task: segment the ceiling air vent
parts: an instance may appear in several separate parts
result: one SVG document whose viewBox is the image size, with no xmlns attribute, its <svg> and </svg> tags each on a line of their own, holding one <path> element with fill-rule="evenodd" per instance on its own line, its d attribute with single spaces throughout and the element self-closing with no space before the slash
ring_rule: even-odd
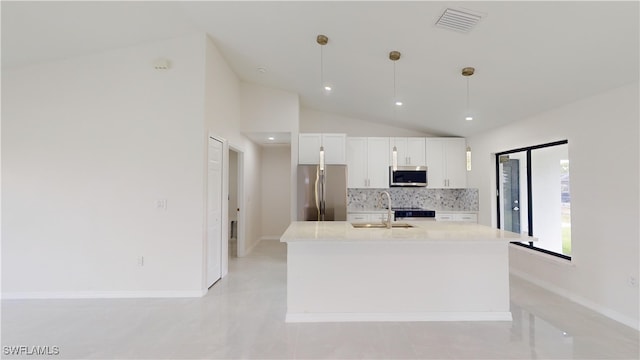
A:
<svg viewBox="0 0 640 360">
<path fill-rule="evenodd" d="M 438 27 L 464 33 L 469 32 L 480 20 L 482 18 L 481 14 L 468 10 L 460 10 L 447 8 L 439 18 L 435 25 Z"/>
</svg>

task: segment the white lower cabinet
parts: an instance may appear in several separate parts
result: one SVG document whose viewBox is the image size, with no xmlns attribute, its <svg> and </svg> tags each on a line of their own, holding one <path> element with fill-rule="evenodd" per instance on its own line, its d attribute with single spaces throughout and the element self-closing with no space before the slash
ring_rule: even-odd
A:
<svg viewBox="0 0 640 360">
<path fill-rule="evenodd" d="M 387 211 L 383 212 L 370 212 L 362 213 L 364 212 L 352 213 L 347 213 L 347 222 L 364 223 L 375 223 L 385 221 L 387 220 Z M 393 218 L 393 212 L 392 215 Z"/>
<path fill-rule="evenodd" d="M 436 211 L 436 221 L 443 221 L 466 222 L 472 222 L 477 223 L 477 213 L 471 213 L 449 212 L 442 212 Z"/>
<path fill-rule="evenodd" d="M 365 223 L 370 221 L 369 218 L 370 220 L 369 214 L 358 213 L 356 214 L 347 214 L 347 221 L 350 222 L 360 222 Z"/>
</svg>

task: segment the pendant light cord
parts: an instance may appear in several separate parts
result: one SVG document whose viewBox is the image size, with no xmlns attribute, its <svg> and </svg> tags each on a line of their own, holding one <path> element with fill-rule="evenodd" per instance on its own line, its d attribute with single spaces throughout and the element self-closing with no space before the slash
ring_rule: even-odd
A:
<svg viewBox="0 0 640 360">
<path fill-rule="evenodd" d="M 396 101 L 396 64 L 394 60 L 393 65 L 393 93 L 394 101 Z"/>
<path fill-rule="evenodd" d="M 323 45 L 321 45 L 320 48 L 320 53 L 321 51 L 320 58 L 320 72 L 321 88 L 325 87 L 324 86 L 324 74 L 323 55 Z"/>
<path fill-rule="evenodd" d="M 468 112 L 469 110 L 469 78 L 468 76 L 466 77 L 467 83 L 467 99 L 466 106 Z"/>
</svg>

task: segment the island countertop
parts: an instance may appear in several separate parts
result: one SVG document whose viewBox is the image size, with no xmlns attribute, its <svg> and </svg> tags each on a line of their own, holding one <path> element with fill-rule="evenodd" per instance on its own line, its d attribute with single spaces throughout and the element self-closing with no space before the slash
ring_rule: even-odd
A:
<svg viewBox="0 0 640 360">
<path fill-rule="evenodd" d="M 427 242 L 432 241 L 437 242 L 448 241 L 455 242 L 474 241 L 508 242 L 521 241 L 528 242 L 537 240 L 536 238 L 475 223 L 455 222 L 420 221 L 401 221 L 415 226 L 411 228 L 354 228 L 349 221 L 326 221 L 322 222 L 304 221 L 299 221 L 291 223 L 281 238 L 280 242 L 298 242 L 343 241 L 355 242 L 366 241 L 416 241 Z"/>
</svg>

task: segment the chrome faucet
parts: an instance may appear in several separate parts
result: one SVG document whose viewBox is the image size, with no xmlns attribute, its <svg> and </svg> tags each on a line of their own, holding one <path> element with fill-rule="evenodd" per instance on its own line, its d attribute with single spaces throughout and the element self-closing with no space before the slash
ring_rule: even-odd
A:
<svg viewBox="0 0 640 360">
<path fill-rule="evenodd" d="M 382 193 L 386 195 L 388 202 L 388 212 L 387 216 L 386 227 L 387 229 L 391 229 L 392 227 L 392 220 L 391 197 L 388 191 L 383 191 Z"/>
</svg>

